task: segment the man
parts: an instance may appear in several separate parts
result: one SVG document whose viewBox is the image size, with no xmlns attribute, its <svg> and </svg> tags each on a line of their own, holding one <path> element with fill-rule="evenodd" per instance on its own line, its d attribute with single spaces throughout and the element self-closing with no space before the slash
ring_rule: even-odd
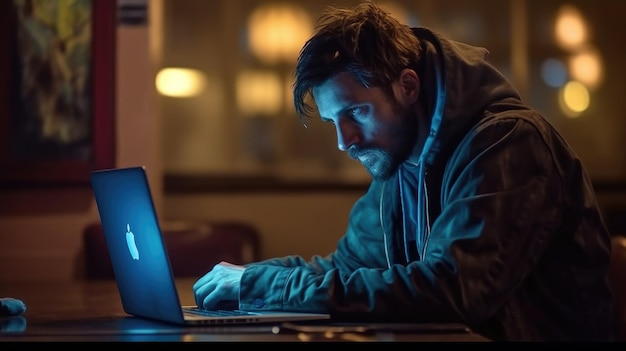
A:
<svg viewBox="0 0 626 351">
<path fill-rule="evenodd" d="M 322 120 L 332 123 L 336 129 L 339 149 L 361 162 L 373 178 L 367 193 L 357 201 L 351 212 L 348 228 L 333 254 L 308 261 L 296 256 L 272 259 L 243 266 L 221 263 L 194 284 L 197 304 L 209 309 L 221 300 L 238 299 L 240 309 L 329 312 L 337 318 L 384 321 L 461 321 L 492 340 L 613 340 L 615 321 L 612 295 L 607 276 L 610 257 L 610 237 L 602 221 L 592 186 L 580 160 L 554 128 L 537 112 L 523 104 L 516 90 L 485 60 L 486 50 L 449 40 L 425 28 L 410 28 L 399 23 L 369 1 L 352 9 L 332 9 L 320 18 L 316 32 L 300 52 L 295 72 L 294 107 L 303 120 L 314 115 L 313 101 Z"/>
</svg>

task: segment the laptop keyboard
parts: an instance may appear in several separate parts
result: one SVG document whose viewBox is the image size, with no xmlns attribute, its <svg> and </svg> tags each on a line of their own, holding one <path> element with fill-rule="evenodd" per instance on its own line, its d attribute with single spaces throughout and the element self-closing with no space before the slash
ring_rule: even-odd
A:
<svg viewBox="0 0 626 351">
<path fill-rule="evenodd" d="M 207 316 L 232 316 L 251 315 L 255 315 L 255 313 L 241 310 L 207 310 L 195 307 L 187 307 L 182 309 L 183 311 L 191 313 L 198 315 Z"/>
</svg>

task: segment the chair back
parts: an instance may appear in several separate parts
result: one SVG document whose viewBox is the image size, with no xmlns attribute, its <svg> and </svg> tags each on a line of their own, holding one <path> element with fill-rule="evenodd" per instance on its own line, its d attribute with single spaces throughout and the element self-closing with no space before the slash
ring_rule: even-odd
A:
<svg viewBox="0 0 626 351">
<path fill-rule="evenodd" d="M 204 222 L 182 222 L 170 222 L 160 225 L 173 272 L 175 277 L 200 277 L 210 270 L 214 265 L 222 261 L 226 261 L 236 264 L 242 264 L 257 261 L 259 257 L 259 234 L 257 229 L 249 223 L 238 221 Z M 92 223 L 85 228 L 83 234 L 84 262 L 84 279 L 114 279 L 114 274 L 100 223 Z"/>
<path fill-rule="evenodd" d="M 610 270 L 610 278 L 614 296 L 615 307 L 617 310 L 619 330 L 618 341 L 626 341 L 626 236 L 616 235 L 612 238 L 612 254 Z"/>
</svg>

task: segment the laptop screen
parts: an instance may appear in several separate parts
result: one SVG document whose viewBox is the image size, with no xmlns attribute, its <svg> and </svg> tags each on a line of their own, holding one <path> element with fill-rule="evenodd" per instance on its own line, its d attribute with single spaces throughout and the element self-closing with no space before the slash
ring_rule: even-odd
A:
<svg viewBox="0 0 626 351">
<path fill-rule="evenodd" d="M 106 170 L 92 172 L 91 182 L 114 272 L 124 309 L 126 313 L 169 320 L 183 318 L 172 272 L 160 231 L 158 219 L 154 206 L 144 166 L 130 168 Z"/>
</svg>

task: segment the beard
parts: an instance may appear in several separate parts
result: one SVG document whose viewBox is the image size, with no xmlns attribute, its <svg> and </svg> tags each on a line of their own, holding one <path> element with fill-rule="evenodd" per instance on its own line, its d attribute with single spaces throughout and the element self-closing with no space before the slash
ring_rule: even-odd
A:
<svg viewBox="0 0 626 351">
<path fill-rule="evenodd" d="M 391 141 L 388 147 L 372 146 L 365 145 L 359 147 L 354 145 L 347 151 L 350 157 L 361 162 L 373 179 L 382 181 L 387 180 L 393 176 L 397 171 L 400 165 L 410 156 L 417 139 L 417 120 L 415 115 L 409 112 L 409 108 L 399 112 L 395 123 L 389 126 L 387 139 Z"/>
<path fill-rule="evenodd" d="M 358 148 L 349 149 L 349 156 L 361 162 L 361 163 L 373 179 L 380 180 L 387 180 L 393 175 L 399 166 L 400 163 L 398 163 L 393 155 L 388 151 L 379 147 L 374 147 Z"/>
</svg>

